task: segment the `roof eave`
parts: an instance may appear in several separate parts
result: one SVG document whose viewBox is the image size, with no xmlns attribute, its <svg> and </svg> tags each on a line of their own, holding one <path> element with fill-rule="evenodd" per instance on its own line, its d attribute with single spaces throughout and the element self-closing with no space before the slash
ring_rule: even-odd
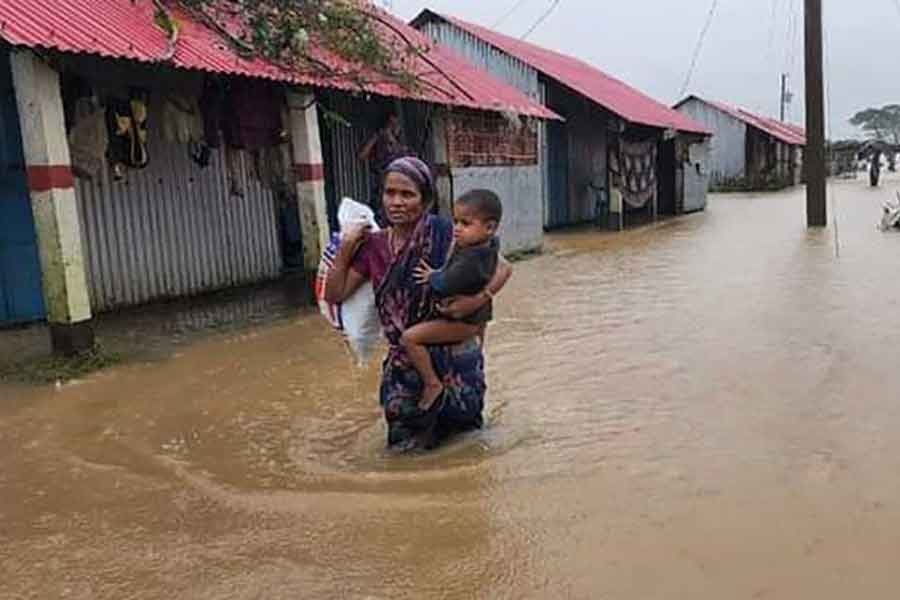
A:
<svg viewBox="0 0 900 600">
<path fill-rule="evenodd" d="M 418 15 L 409 21 L 409 25 L 415 28 L 417 28 L 431 21 L 438 20 L 447 21 L 444 17 L 438 13 L 430 9 L 426 8 L 421 11 Z"/>
</svg>

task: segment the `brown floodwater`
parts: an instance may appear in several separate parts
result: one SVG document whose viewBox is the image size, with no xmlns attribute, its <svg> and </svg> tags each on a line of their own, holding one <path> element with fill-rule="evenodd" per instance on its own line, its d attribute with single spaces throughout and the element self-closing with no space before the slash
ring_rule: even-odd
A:
<svg viewBox="0 0 900 600">
<path fill-rule="evenodd" d="M 157 352 L 64 387 L 0 387 L 0 598 L 254 598 L 385 598 L 831 599 L 896 597 L 896 565 L 900 550 L 900 401 L 898 387 L 900 235 L 876 231 L 880 201 L 892 195 L 896 180 L 873 192 L 860 182 L 836 183 L 839 233 L 804 229 L 803 193 L 713 196 L 708 212 L 615 236 L 583 232 L 554 236 L 550 253 L 517 266 L 515 278 L 498 301 L 498 318 L 488 334 L 489 385 L 487 428 L 427 456 L 399 457 L 387 454 L 376 396 L 377 368 L 355 370 L 340 341 L 314 313 L 294 313 L 286 319 L 209 334 L 182 336 L 171 348 L 149 321 L 142 324 Z"/>
</svg>

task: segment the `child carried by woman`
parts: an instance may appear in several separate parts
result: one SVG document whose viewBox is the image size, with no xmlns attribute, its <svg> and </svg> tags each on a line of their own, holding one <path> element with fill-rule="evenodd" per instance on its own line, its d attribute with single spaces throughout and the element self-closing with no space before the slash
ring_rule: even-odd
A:
<svg viewBox="0 0 900 600">
<path fill-rule="evenodd" d="M 438 270 L 423 261 L 415 272 L 418 283 L 429 286 L 439 299 L 444 300 L 457 296 L 473 295 L 484 291 L 496 272 L 499 255 L 499 242 L 495 236 L 502 218 L 502 203 L 496 194 L 487 190 L 472 190 L 455 201 L 453 210 L 454 226 L 453 232 L 454 244 L 451 254 L 445 265 Z M 401 341 L 412 364 L 422 378 L 424 387 L 419 406 L 422 411 L 430 411 L 441 398 L 444 387 L 434 370 L 427 346 L 459 343 L 479 335 L 493 316 L 492 303 L 488 302 L 482 309 L 459 320 L 454 320 L 443 317 L 417 324 L 404 332 Z"/>
</svg>

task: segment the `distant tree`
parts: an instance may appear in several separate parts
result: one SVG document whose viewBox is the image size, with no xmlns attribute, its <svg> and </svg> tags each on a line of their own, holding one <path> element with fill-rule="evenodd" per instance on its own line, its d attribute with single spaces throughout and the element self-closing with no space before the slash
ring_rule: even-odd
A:
<svg viewBox="0 0 900 600">
<path fill-rule="evenodd" d="M 869 137 L 879 141 L 896 144 L 900 144 L 900 104 L 891 104 L 880 108 L 869 108 L 855 114 L 850 120 L 851 124 L 862 129 Z"/>
</svg>

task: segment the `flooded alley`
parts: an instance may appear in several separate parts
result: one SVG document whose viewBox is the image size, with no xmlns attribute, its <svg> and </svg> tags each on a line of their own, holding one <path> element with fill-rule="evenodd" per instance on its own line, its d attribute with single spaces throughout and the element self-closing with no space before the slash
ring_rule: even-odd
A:
<svg viewBox="0 0 900 600">
<path fill-rule="evenodd" d="M 554 235 L 547 254 L 517 265 L 514 279 L 497 301 L 497 320 L 488 333 L 488 427 L 427 456 L 389 457 L 377 400 L 378 367 L 357 370 L 324 319 L 309 311 L 267 323 L 184 338 L 169 348 L 157 334 L 152 354 L 60 388 L 1 384 L 0 399 L 0 599 L 113 599 L 388 598 L 829 599 L 893 597 L 900 540 L 900 398 L 896 385 L 900 328 L 893 321 L 900 296 L 900 235 L 876 231 L 881 201 L 893 195 L 896 179 L 873 192 L 860 180 L 833 184 L 838 231 L 806 231 L 803 190 L 757 195 L 713 195 L 707 212 L 618 235 L 583 232 Z"/>
</svg>

